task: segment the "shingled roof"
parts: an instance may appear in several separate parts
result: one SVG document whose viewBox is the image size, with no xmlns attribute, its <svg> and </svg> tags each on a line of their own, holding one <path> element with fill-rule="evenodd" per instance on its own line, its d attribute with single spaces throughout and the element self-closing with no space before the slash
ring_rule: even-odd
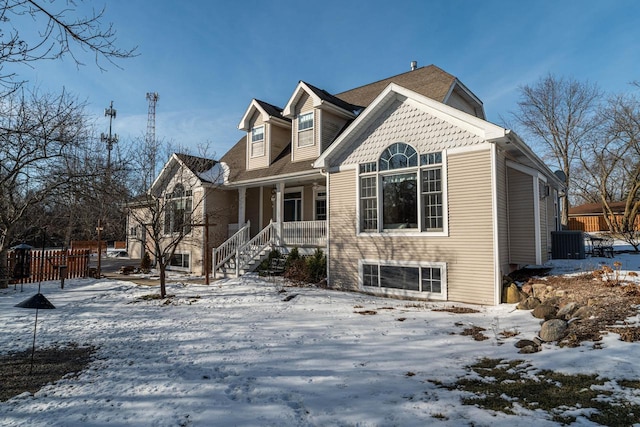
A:
<svg viewBox="0 0 640 427">
<path fill-rule="evenodd" d="M 175 156 L 188 168 L 197 176 L 202 180 L 209 182 L 209 180 L 204 178 L 203 173 L 211 170 L 215 165 L 217 161 L 211 159 L 179 153 L 175 153 Z"/>
<path fill-rule="evenodd" d="M 284 120 L 289 121 L 291 120 L 287 118 L 282 115 L 282 113 L 283 109 L 279 107 L 257 99 L 255 101 L 259 104 L 261 108 L 263 108 L 268 115 L 272 117 L 276 117 L 281 119 Z"/>
<path fill-rule="evenodd" d="M 393 83 L 438 101 L 442 103 L 456 81 L 455 77 L 434 65 L 430 65 L 381 80 L 334 95 L 316 87 L 305 83 L 315 94 L 340 107 L 350 111 L 355 111 L 367 107 L 389 84 Z M 246 171 L 246 137 L 242 137 L 220 160 L 230 167 L 229 182 L 244 181 L 300 172 L 313 171 L 312 161 L 308 160 L 292 163 L 290 154 L 291 150 L 290 144 L 281 152 L 273 163 L 268 168 Z"/>
</svg>

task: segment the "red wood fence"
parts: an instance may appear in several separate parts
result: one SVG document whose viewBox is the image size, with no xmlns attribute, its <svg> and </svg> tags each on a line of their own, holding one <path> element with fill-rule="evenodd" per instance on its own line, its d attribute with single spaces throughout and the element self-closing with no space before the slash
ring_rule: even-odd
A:
<svg viewBox="0 0 640 427">
<path fill-rule="evenodd" d="M 608 232 L 609 228 L 603 215 L 584 215 L 580 216 L 573 216 L 569 218 L 569 229 L 578 231 L 593 232 L 604 231 Z M 635 230 L 640 230 L 640 217 L 636 217 L 635 226 Z M 620 215 L 615 216 L 619 220 L 623 217 Z"/>
<path fill-rule="evenodd" d="M 56 280 L 60 280 L 60 266 L 67 266 L 66 278 L 70 278 L 87 277 L 89 272 L 90 249 L 72 250 L 44 250 L 44 263 L 42 263 L 43 250 L 30 250 L 30 277 L 13 281 L 10 283 L 31 283 L 41 281 Z M 15 252 L 10 252 L 8 258 L 8 263 L 9 271 L 13 271 L 15 264 Z"/>
</svg>

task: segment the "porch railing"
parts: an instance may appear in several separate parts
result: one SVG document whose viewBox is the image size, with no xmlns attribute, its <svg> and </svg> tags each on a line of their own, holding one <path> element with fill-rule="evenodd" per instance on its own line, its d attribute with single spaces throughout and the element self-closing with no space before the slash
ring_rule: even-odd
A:
<svg viewBox="0 0 640 427">
<path fill-rule="evenodd" d="M 215 249 L 213 253 L 213 266 L 214 264 L 213 272 L 217 271 L 223 265 L 237 254 L 237 250 L 244 245 L 250 240 L 250 223 L 248 220 L 247 223 L 243 226 L 232 236 L 228 239 L 220 246 Z"/>
<path fill-rule="evenodd" d="M 319 221 L 302 221 L 278 223 L 271 222 L 254 237 L 250 240 L 250 223 L 248 222 L 231 237 L 213 252 L 214 266 L 213 272 L 217 271 L 229 261 L 233 260 L 231 264 L 235 269 L 236 276 L 240 275 L 240 271 L 260 256 L 268 246 L 279 247 L 325 247 L 327 240 L 327 226 L 325 220 Z"/>
<path fill-rule="evenodd" d="M 306 221 L 286 222 L 282 223 L 282 243 L 286 246 L 298 246 L 302 247 L 309 246 L 325 246 L 326 244 L 327 228 L 325 220 L 318 220 L 316 221 Z"/>
<path fill-rule="evenodd" d="M 275 223 L 271 222 L 254 237 L 245 244 L 236 250 L 236 275 L 239 276 L 240 270 L 248 265 L 262 253 L 265 248 L 272 245 L 276 240 L 277 229 Z"/>
</svg>

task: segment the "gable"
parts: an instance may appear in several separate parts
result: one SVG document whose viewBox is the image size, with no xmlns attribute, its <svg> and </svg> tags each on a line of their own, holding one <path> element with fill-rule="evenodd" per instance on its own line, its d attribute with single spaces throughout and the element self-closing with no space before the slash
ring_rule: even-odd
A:
<svg viewBox="0 0 640 427">
<path fill-rule="evenodd" d="M 482 143 L 484 139 L 458 126 L 420 108 L 413 102 L 407 99 L 396 99 L 349 142 L 345 145 L 337 156 L 330 161 L 331 165 L 352 165 L 377 161 L 382 149 L 394 142 L 404 142 L 410 144 L 420 153 L 440 151 L 446 148 L 461 147 Z"/>
</svg>

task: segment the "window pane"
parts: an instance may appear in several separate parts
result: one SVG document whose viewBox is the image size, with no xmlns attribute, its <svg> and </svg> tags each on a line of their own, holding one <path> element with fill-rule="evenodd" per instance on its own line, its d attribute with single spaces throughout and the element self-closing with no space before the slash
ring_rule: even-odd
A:
<svg viewBox="0 0 640 427">
<path fill-rule="evenodd" d="M 422 268 L 422 292 L 442 293 L 441 270 L 438 268 Z"/>
<path fill-rule="evenodd" d="M 253 142 L 251 145 L 251 157 L 259 157 L 264 155 L 264 140 L 261 140 L 257 142 Z"/>
<path fill-rule="evenodd" d="M 380 157 L 380 170 L 389 170 L 417 166 L 418 162 L 418 157 L 417 153 L 410 145 L 403 143 L 395 143 L 385 149 Z"/>
<path fill-rule="evenodd" d="M 373 230 L 377 231 L 378 227 L 377 222 L 377 192 L 376 187 L 377 177 L 373 176 L 374 177 L 362 177 L 360 181 L 360 203 L 361 230 Z"/>
<path fill-rule="evenodd" d="M 318 220 L 326 220 L 326 200 L 324 199 L 317 199 L 315 203 L 315 219 Z"/>
<path fill-rule="evenodd" d="M 264 140 L 264 126 L 258 126 L 260 127 L 255 127 L 252 129 L 252 133 L 251 138 L 252 136 L 252 142 L 254 142 Z"/>
<path fill-rule="evenodd" d="M 301 147 L 309 146 L 314 145 L 313 130 L 314 129 L 310 129 L 310 130 L 303 131 L 298 133 L 298 146 Z"/>
<path fill-rule="evenodd" d="M 419 274 L 419 267 L 409 267 L 387 266 L 380 266 L 380 286 L 385 287 L 399 289 L 418 291 L 420 283 Z"/>
<path fill-rule="evenodd" d="M 423 231 L 443 231 L 444 221 L 444 214 L 442 188 L 442 180 L 441 178 L 442 172 L 441 168 L 422 170 L 422 209 Z"/>
<path fill-rule="evenodd" d="M 378 265 L 363 264 L 363 286 L 372 286 L 379 287 L 378 274 Z"/>
<path fill-rule="evenodd" d="M 382 176 L 383 194 L 383 229 L 410 229 L 417 228 L 417 180 L 415 172 L 408 174 L 403 174 L 387 176 Z"/>
<path fill-rule="evenodd" d="M 312 128 L 314 124 L 313 123 L 313 112 L 303 114 L 299 115 L 298 120 L 298 131 L 303 131 L 303 130 Z"/>
</svg>

